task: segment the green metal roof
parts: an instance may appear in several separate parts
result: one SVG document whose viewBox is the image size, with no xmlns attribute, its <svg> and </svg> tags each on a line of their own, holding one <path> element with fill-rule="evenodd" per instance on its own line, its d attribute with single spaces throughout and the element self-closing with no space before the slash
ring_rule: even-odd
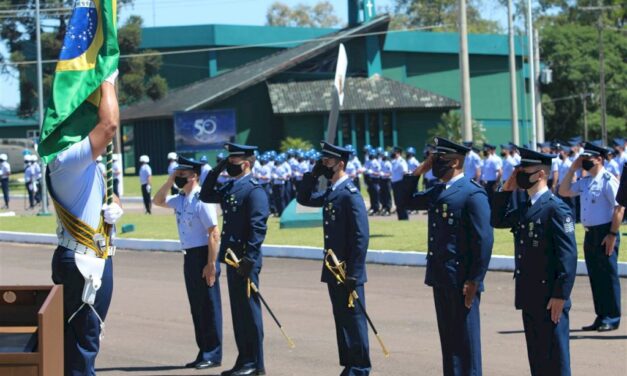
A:
<svg viewBox="0 0 627 376">
<path fill-rule="evenodd" d="M 329 35 L 326 35 L 324 39 L 315 40 L 289 49 L 280 50 L 273 54 L 254 61 L 215 77 L 202 80 L 169 92 L 165 97 L 157 101 L 146 100 L 122 109 L 121 114 L 121 120 L 128 121 L 150 118 L 170 118 L 175 111 L 189 111 L 200 108 L 214 102 L 225 99 L 238 92 L 261 82 L 277 74 L 335 48 L 342 42 L 350 40 L 358 34 L 387 28 L 390 18 L 387 16 L 383 16 L 353 28 L 344 29 Z"/>
<path fill-rule="evenodd" d="M 0 108 L 0 127 L 38 127 L 38 120 L 34 117 L 30 117 L 24 118 L 17 116 L 17 113 L 15 109 Z"/>
<path fill-rule="evenodd" d="M 461 107 L 458 101 L 390 79 L 376 75 L 370 78 L 358 77 L 347 78 L 342 111 L 361 111 L 402 110 L 449 109 Z M 331 106 L 331 90 L 334 80 L 320 80 L 318 81 L 304 81 L 268 84 L 269 94 L 274 114 L 305 114 L 330 112 Z"/>
<path fill-rule="evenodd" d="M 269 47 L 284 48 L 290 48 L 302 44 L 302 41 L 317 38 L 340 30 L 339 29 L 323 28 L 260 26 L 236 25 L 201 25 L 158 27 L 148 27 L 142 29 L 141 49 L 171 49 L 192 48 L 216 46 L 232 46 L 265 45 Z M 392 31 L 386 37 L 383 51 L 394 52 L 437 53 L 448 53 L 457 54 L 459 49 L 459 34 L 450 32 L 436 32 L 416 31 L 406 32 Z M 507 35 L 484 34 L 469 34 L 468 41 L 470 54 L 485 55 L 508 55 L 508 40 Z M 515 38 L 515 49 L 517 55 L 526 55 L 526 38 Z"/>
</svg>

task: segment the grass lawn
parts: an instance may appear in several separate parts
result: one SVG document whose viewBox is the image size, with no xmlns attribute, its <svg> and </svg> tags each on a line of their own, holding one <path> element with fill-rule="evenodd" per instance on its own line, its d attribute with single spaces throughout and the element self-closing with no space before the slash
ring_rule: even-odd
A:
<svg viewBox="0 0 627 376">
<path fill-rule="evenodd" d="M 141 196 L 141 188 L 138 176 L 124 176 L 124 195 L 129 197 L 136 196 Z M 23 181 L 22 183 L 24 173 L 11 174 L 10 181 L 10 189 L 12 194 L 26 194 L 26 190 Z M 164 184 L 167 179 L 167 175 L 153 175 L 152 180 L 153 192 L 155 192 Z"/>
<path fill-rule="evenodd" d="M 371 220 L 370 225 L 370 249 L 383 250 L 426 251 L 427 229 L 427 221 L 403 221 Z M 128 213 L 121 219 L 121 224 L 133 223 L 137 230 L 132 233 L 122 235 L 121 237 L 162 239 L 178 239 L 174 215 L 159 215 L 147 216 L 142 214 Z M 279 229 L 279 222 L 277 218 L 270 218 L 268 232 L 265 243 L 276 245 L 297 245 L 322 247 L 322 228 L 290 229 Z M 0 217 L 0 229 L 6 231 L 24 231 L 40 233 L 54 233 L 56 228 L 55 217 L 16 216 L 18 217 Z M 496 229 L 493 253 L 500 255 L 513 255 L 513 243 L 512 234 L 507 230 Z M 576 231 L 579 253 L 579 257 L 583 258 L 583 248 L 584 230 L 579 224 Z M 623 237 L 620 249 L 620 261 L 627 261 L 627 241 Z M 627 233 L 627 225 L 622 227 L 622 233 Z"/>
</svg>

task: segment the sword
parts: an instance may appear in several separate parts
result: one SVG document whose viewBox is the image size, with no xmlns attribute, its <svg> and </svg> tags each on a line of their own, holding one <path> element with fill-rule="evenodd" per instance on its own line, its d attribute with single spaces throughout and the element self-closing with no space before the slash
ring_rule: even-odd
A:
<svg viewBox="0 0 627 376">
<path fill-rule="evenodd" d="M 331 109 L 329 114 L 326 141 L 332 144 L 334 143 L 337 132 L 337 123 L 339 115 L 339 110 L 343 103 L 348 60 L 344 45 L 340 43 L 339 47 L 334 84 L 332 91 L 332 100 Z"/>
<path fill-rule="evenodd" d="M 249 286 L 257 295 L 277 325 L 285 339 L 286 339 L 290 348 L 294 348 L 295 345 L 291 338 L 287 335 L 278 319 L 273 312 L 266 301 L 263 297 L 255 283 L 248 279 Z M 226 252 L 225 262 L 229 265 L 237 269 L 239 266 L 240 261 L 235 254 L 231 249 L 227 249 Z"/>
<path fill-rule="evenodd" d="M 330 249 L 325 252 L 325 265 L 330 272 L 336 277 L 337 281 L 345 285 L 346 274 L 344 268 L 344 263 L 339 262 L 338 258 L 331 249 Z M 356 291 L 349 292 L 354 300 L 352 301 L 357 301 L 360 308 L 364 314 L 371 328 L 381 347 L 383 353 L 386 358 L 389 357 L 389 352 L 384 343 L 372 321 L 365 308 Z M 327 259 L 329 257 L 331 257 L 332 261 L 335 266 L 331 266 Z"/>
</svg>

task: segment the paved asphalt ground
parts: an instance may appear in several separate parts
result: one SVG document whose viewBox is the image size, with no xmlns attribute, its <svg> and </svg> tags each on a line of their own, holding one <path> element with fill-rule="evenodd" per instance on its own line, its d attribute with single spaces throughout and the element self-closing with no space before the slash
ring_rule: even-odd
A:
<svg viewBox="0 0 627 376">
<path fill-rule="evenodd" d="M 179 366 L 195 358 L 196 350 L 182 273 L 182 254 L 120 251 L 115 259 L 115 289 L 112 305 L 107 318 L 105 337 L 97 363 L 99 375 L 212 375 L 232 366 L 236 355 L 229 308 L 225 275 L 221 277 L 224 320 L 224 352 L 223 367 L 209 371 L 186 370 Z M 268 375 L 277 376 L 310 375 L 339 375 L 334 328 L 326 288 L 319 282 L 320 264 L 314 261 L 266 258 L 261 277 L 261 290 L 298 346 L 290 350 L 269 316 L 265 314 L 265 350 Z M 425 268 L 368 265 L 367 299 L 369 311 L 391 352 L 390 358 L 384 358 L 374 337 L 370 337 L 373 375 L 400 376 L 441 375 L 440 351 L 431 291 L 423 285 Z M 510 273 L 489 272 L 481 305 L 484 375 L 517 376 L 529 374 L 520 313 L 513 309 L 513 282 Z M 571 362 L 574 375 L 627 375 L 627 318 L 620 330 L 605 334 L 580 332 L 576 329 L 589 323 L 594 319 L 588 277 L 578 277 L 574 291 L 571 315 Z M 17 284 L 50 284 L 51 247 L 0 243 L 0 285 Z M 627 285 L 623 282 L 623 301 L 627 300 Z"/>
</svg>

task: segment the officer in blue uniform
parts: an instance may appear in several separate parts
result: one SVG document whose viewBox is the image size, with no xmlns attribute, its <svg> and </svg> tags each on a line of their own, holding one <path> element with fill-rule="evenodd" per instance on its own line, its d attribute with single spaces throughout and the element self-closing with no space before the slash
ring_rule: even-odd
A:
<svg viewBox="0 0 627 376">
<path fill-rule="evenodd" d="M 435 137 L 435 152 L 413 173 L 419 176 L 430 170 L 441 181 L 425 191 L 408 195 L 405 202 L 409 210 L 428 210 L 428 248 L 425 284 L 432 287 L 442 350 L 444 375 L 482 375 L 479 307 L 484 278 L 490 261 L 493 243 L 493 229 L 490 225 L 490 209 L 485 189 L 477 182 L 464 175 L 464 159 L 470 148 L 452 142 L 443 138 Z"/>
<path fill-rule="evenodd" d="M 338 283 L 332 273 L 323 265 L 321 281 L 327 284 L 335 321 L 340 364 L 344 369 L 340 375 L 347 376 L 365 376 L 370 373 L 371 365 L 369 356 L 368 329 L 365 315 L 357 303 L 349 307 L 349 292 L 356 291 L 365 308 L 366 301 L 364 285 L 367 279 L 365 262 L 369 239 L 369 228 L 366 207 L 359 191 L 345 172 L 349 157 L 351 151 L 322 141 L 322 159 L 317 162 L 312 172 L 305 174 L 297 198 L 298 202 L 302 205 L 314 207 L 323 207 L 324 235 L 324 244 L 325 250 L 331 249 L 337 256 L 340 262 L 345 262 L 346 272 L 346 280 L 344 285 Z M 325 176 L 330 182 L 331 186 L 324 192 L 314 192 L 317 185 L 319 176 Z"/>
<path fill-rule="evenodd" d="M 583 327 L 583 331 L 609 331 L 617 329 L 620 325 L 621 307 L 620 282 L 618 275 L 618 256 L 620 240 L 620 227 L 625 209 L 616 202 L 619 183 L 615 176 L 605 170 L 603 163 L 607 150 L 586 141 L 584 145 L 584 151 L 572 164 L 559 190 L 559 194 L 566 197 L 580 196 L 581 214 L 581 221 L 586 231 L 584 242 L 584 254 L 592 291 L 596 317 L 591 325 Z M 572 184 L 573 176 L 581 167 L 589 174 Z"/>
<path fill-rule="evenodd" d="M 548 184 L 553 155 L 540 153 L 520 147 L 521 164 L 504 185 L 501 192 L 495 193 L 492 204 L 492 225 L 496 228 L 511 228 L 514 235 L 515 251 L 515 308 L 521 310 L 527 345 L 528 357 L 532 375 L 570 375 L 569 332 L 569 311 L 571 306 L 570 295 L 575 281 L 577 261 L 577 246 L 575 238 L 575 221 L 570 207 L 550 191 Z M 513 193 L 518 188 L 526 189 L 529 199 L 528 205 L 519 206 L 515 205 Z"/>
<path fill-rule="evenodd" d="M 223 230 L 221 236 L 220 252 L 218 257 L 221 262 L 225 262 L 226 250 L 231 249 L 240 260 L 239 268 L 227 267 L 227 278 L 234 333 L 238 352 L 238 356 L 233 369 L 222 372 L 222 376 L 265 375 L 263 348 L 263 324 L 259 297 L 254 293 L 248 296 L 249 280 L 260 287 L 259 276 L 262 266 L 261 246 L 265 238 L 267 227 L 266 223 L 269 215 L 269 208 L 267 196 L 259 182 L 252 177 L 252 168 L 256 159 L 254 153 L 257 147 L 227 143 L 224 148 L 229 152 L 229 156 L 217 165 L 208 175 L 201 189 L 200 198 L 202 202 L 222 203 L 223 213 Z M 216 182 L 220 173 L 225 169 L 232 179 L 216 190 Z"/>
<path fill-rule="evenodd" d="M 627 207 L 627 162 L 626 160 L 622 168 L 621 179 L 618 193 L 616 199 L 619 204 L 624 207 Z"/>
<path fill-rule="evenodd" d="M 168 179 L 155 195 L 153 202 L 157 206 L 174 209 L 181 246 L 185 250 L 184 263 L 184 274 L 186 290 L 193 322 L 196 342 L 199 350 L 193 362 L 186 364 L 186 368 L 206 369 L 220 366 L 222 359 L 222 320 L 221 299 L 219 282 L 220 266 L 217 260 L 219 237 L 218 223 L 215 205 L 206 204 L 199 199 L 200 188 L 199 183 L 203 164 L 178 156 L 177 163 Z M 176 184 L 177 194 L 168 196 L 168 192 Z"/>
</svg>

